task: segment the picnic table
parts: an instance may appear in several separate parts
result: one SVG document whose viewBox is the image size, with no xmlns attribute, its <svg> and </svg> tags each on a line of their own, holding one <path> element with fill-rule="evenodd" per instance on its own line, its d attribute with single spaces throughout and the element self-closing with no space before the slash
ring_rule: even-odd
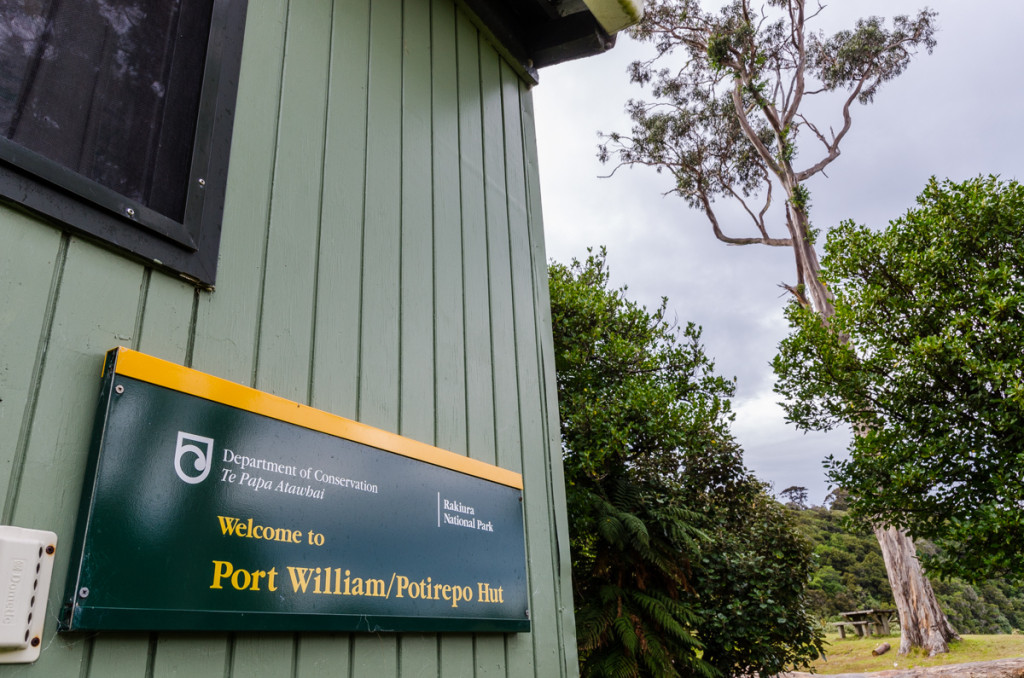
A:
<svg viewBox="0 0 1024 678">
<path fill-rule="evenodd" d="M 846 620 L 832 623 L 838 628 L 841 639 L 845 639 L 846 627 L 852 627 L 860 638 L 869 635 L 888 635 L 890 631 L 890 618 L 897 611 L 893 609 L 868 609 L 839 613 Z"/>
</svg>

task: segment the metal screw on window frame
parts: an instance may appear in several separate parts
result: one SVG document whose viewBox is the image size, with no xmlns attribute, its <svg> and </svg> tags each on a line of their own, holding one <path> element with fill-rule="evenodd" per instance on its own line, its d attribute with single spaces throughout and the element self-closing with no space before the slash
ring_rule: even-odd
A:
<svg viewBox="0 0 1024 678">
<path fill-rule="evenodd" d="M 79 591 L 78 593 L 80 598 L 86 598 L 89 596 L 90 592 L 88 588 L 86 587 L 82 587 Z"/>
<path fill-rule="evenodd" d="M 135 214 L 135 210 L 133 208 L 129 207 L 126 210 L 127 217 L 134 218 Z"/>
<path fill-rule="evenodd" d="M 198 179 L 198 183 L 201 187 L 205 187 L 206 183 L 205 179 L 204 178 L 200 178 Z"/>
<path fill-rule="evenodd" d="M 125 390 L 123 385 L 119 384 L 115 386 L 115 392 L 118 394 L 122 394 Z"/>
</svg>

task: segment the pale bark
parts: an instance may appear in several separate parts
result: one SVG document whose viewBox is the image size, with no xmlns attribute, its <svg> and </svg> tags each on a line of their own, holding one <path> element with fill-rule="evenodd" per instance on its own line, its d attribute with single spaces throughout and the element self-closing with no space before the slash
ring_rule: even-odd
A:
<svg viewBox="0 0 1024 678">
<path fill-rule="evenodd" d="M 916 555 L 916 551 L 912 538 L 897 529 L 876 527 L 875 533 L 881 547 L 890 583 L 900 618 L 901 636 L 899 654 L 904 655 L 913 647 L 920 647 L 931 655 L 948 652 L 948 641 L 960 639 L 940 608 L 930 583 L 924 574 Z"/>
<path fill-rule="evenodd" d="M 899 655 L 906 655 L 912 647 L 920 647 L 932 655 L 949 652 L 948 642 L 960 638 L 942 611 L 931 585 L 917 557 L 915 545 L 910 536 L 895 528 L 884 528 L 876 526 L 874 531 L 880 547 L 900 620 L 901 636 Z M 820 279 L 820 266 L 814 248 L 808 244 L 797 255 L 798 267 L 802 266 L 810 296 L 819 315 L 825 323 L 834 315 L 833 296 Z M 791 205 L 789 211 L 793 229 L 806 233 L 806 216 Z M 805 238 L 794 238 L 797 242 L 807 243 Z"/>
</svg>

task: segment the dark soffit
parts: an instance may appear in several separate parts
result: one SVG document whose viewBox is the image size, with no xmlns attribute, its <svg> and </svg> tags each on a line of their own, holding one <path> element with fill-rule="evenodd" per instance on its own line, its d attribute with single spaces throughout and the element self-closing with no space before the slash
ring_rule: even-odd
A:
<svg viewBox="0 0 1024 678">
<path fill-rule="evenodd" d="M 608 35 L 581 0 L 463 0 L 464 4 L 479 18 L 509 53 L 530 73 L 535 75 L 537 69 L 567 61 L 599 54 L 611 49 L 615 43 L 615 35 Z"/>
</svg>

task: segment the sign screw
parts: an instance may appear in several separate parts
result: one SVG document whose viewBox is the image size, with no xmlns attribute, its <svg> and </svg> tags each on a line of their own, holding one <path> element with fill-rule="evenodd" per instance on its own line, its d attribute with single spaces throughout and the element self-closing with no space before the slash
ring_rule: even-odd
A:
<svg viewBox="0 0 1024 678">
<path fill-rule="evenodd" d="M 32 647 L 37 647 L 39 646 L 41 641 L 39 637 L 37 636 L 32 638 L 31 643 Z"/>
<path fill-rule="evenodd" d="M 46 553 L 49 555 L 53 555 L 55 551 L 55 547 L 52 545 L 48 545 L 46 548 Z"/>
<path fill-rule="evenodd" d="M 82 587 L 79 591 L 79 597 L 82 598 L 86 598 L 90 595 L 90 590 L 86 587 Z"/>
<path fill-rule="evenodd" d="M 119 384 L 115 386 L 115 392 L 118 394 L 122 394 L 125 390 L 123 385 Z"/>
</svg>

